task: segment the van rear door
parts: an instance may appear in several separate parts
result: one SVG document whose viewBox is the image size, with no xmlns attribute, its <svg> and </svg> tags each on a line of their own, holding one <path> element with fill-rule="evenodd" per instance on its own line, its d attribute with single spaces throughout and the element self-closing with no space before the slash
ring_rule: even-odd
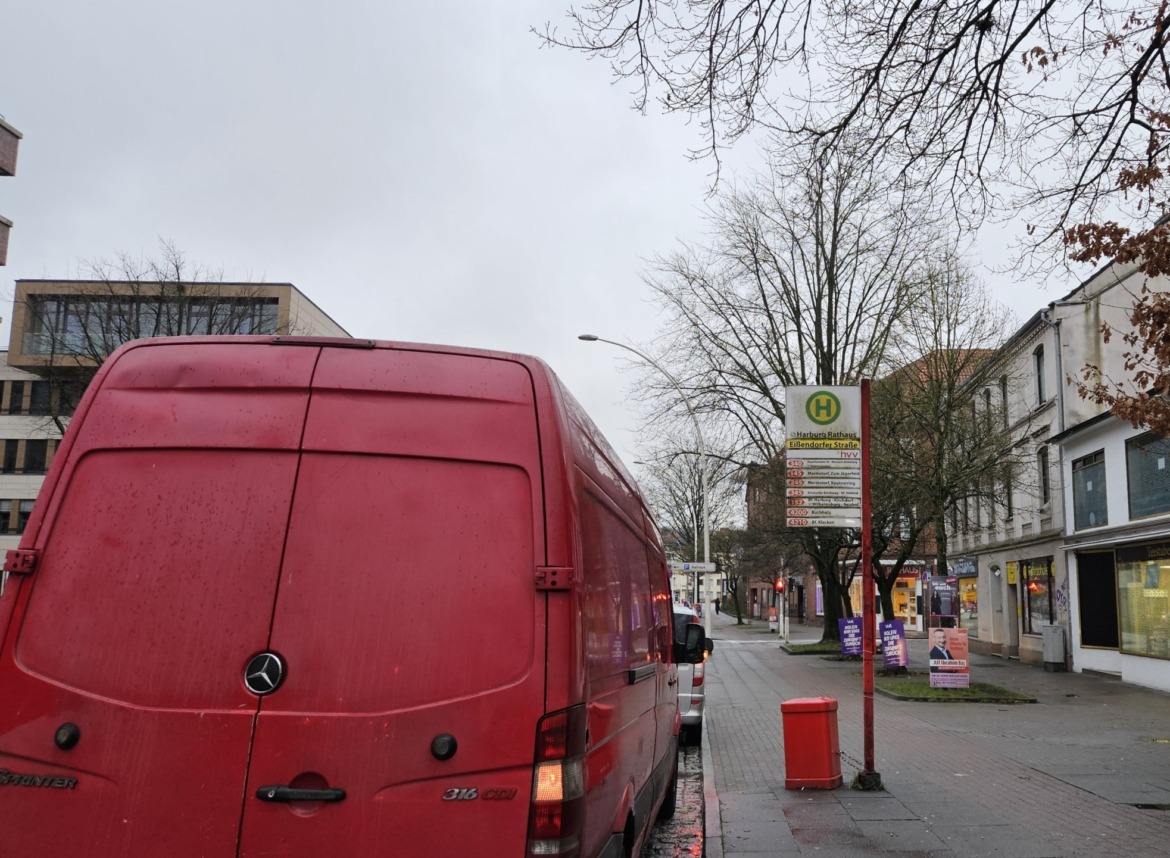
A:
<svg viewBox="0 0 1170 858">
<path fill-rule="evenodd" d="M 545 611 L 534 585 L 535 567 L 544 561 L 544 537 L 539 443 L 532 379 L 520 363 L 481 357 L 387 349 L 364 352 L 324 348 L 315 374 L 269 648 L 288 669 L 283 685 L 262 698 L 244 803 L 241 854 L 487 856 L 524 854 L 536 722 L 543 712 Z"/>
<path fill-rule="evenodd" d="M 243 686 L 246 666 L 268 639 L 315 353 L 304 350 L 281 362 L 255 361 L 257 346 L 220 346 L 210 364 L 188 347 L 181 365 L 157 360 L 167 345 L 130 348 L 108 367 L 102 387 L 63 456 L 64 469 L 37 499 L 44 526 L 26 531 L 21 547 L 40 554 L 33 573 L 11 577 L 4 599 L 15 599 L 11 625 L 0 649 L 0 793 L 4 819 L 0 841 L 5 855 L 232 855 L 237 849 L 241 799 L 258 699 Z"/>
</svg>

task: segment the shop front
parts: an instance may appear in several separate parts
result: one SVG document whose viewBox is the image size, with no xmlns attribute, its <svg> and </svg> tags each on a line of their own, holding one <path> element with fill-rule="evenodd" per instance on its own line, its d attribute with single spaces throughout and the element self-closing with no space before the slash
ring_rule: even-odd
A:
<svg viewBox="0 0 1170 858">
<path fill-rule="evenodd" d="M 1053 557 L 1041 557 L 1021 560 L 1019 564 L 1019 571 L 1021 586 L 1022 620 L 1022 634 L 1041 636 L 1043 627 L 1056 622 L 1054 610 Z"/>
<path fill-rule="evenodd" d="M 1156 658 L 1170 658 L 1170 547 L 1170 543 L 1154 543 L 1145 545 L 1118 547 L 1115 553 L 1118 593 L 1118 611 L 1121 651 L 1128 654 Z"/>
<path fill-rule="evenodd" d="M 907 562 L 902 568 L 894 583 L 892 598 L 894 613 L 893 619 L 901 620 L 907 632 L 923 632 L 925 622 L 923 598 L 922 571 L 925 567 L 920 563 Z M 855 616 L 861 613 L 863 593 L 861 575 L 856 575 L 850 585 L 849 590 L 850 602 Z M 818 580 L 817 585 L 816 602 L 818 615 L 823 615 L 823 598 Z M 875 607 L 879 614 L 879 620 L 887 619 L 881 613 L 881 605 L 875 588 Z"/>
<path fill-rule="evenodd" d="M 978 565 L 976 557 L 963 557 L 956 560 L 952 565 L 957 593 L 959 615 L 957 619 L 957 625 L 967 630 L 969 637 L 978 637 Z"/>
<path fill-rule="evenodd" d="M 1078 623 L 1074 638 L 1074 665 L 1079 669 L 1101 670 L 1119 674 L 1123 680 L 1170 691 L 1170 540 L 1140 543 L 1118 543 L 1111 546 L 1095 546 L 1073 551 L 1076 583 L 1074 613 Z"/>
<path fill-rule="evenodd" d="M 919 632 L 923 631 L 922 590 L 920 575 L 917 570 L 907 574 L 900 575 L 895 582 L 892 595 L 894 614 L 893 619 L 901 620 L 906 630 Z"/>
</svg>

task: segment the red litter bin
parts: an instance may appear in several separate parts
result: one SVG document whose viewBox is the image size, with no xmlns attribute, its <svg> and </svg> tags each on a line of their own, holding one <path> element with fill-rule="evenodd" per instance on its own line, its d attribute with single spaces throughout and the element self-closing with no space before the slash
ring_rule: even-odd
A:
<svg viewBox="0 0 1170 858">
<path fill-rule="evenodd" d="M 786 773 L 785 789 L 834 789 L 842 784 L 837 719 L 838 700 L 826 697 L 792 699 L 781 703 L 783 729 L 784 757 Z"/>
</svg>

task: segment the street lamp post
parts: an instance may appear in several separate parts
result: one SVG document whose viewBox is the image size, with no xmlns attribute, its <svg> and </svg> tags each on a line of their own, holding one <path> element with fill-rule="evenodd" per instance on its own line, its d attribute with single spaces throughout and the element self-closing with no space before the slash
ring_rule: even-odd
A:
<svg viewBox="0 0 1170 858">
<path fill-rule="evenodd" d="M 603 342 L 630 351 L 664 375 L 678 392 L 694 425 L 700 466 L 700 479 L 703 514 L 703 562 L 707 565 L 710 561 L 709 538 L 709 518 L 706 455 L 706 448 L 700 424 L 685 390 L 674 376 L 654 359 L 640 350 L 627 344 L 607 339 L 591 334 L 580 334 L 577 339 L 588 342 Z M 697 607 L 700 603 L 700 572 L 695 573 L 695 603 Z M 709 631 L 710 618 L 704 611 Z"/>
</svg>

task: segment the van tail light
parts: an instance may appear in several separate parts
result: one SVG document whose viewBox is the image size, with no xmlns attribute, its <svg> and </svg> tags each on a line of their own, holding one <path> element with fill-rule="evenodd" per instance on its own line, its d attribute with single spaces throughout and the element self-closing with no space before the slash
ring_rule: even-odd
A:
<svg viewBox="0 0 1170 858">
<path fill-rule="evenodd" d="M 705 666 L 703 663 L 695 664 L 692 679 L 692 687 L 700 687 L 703 685 L 705 676 Z"/>
<path fill-rule="evenodd" d="M 537 728 L 535 760 L 529 819 L 527 857 L 558 856 L 562 858 L 579 858 L 584 820 L 584 761 L 586 726 L 585 706 L 576 706 L 542 717 Z"/>
</svg>

